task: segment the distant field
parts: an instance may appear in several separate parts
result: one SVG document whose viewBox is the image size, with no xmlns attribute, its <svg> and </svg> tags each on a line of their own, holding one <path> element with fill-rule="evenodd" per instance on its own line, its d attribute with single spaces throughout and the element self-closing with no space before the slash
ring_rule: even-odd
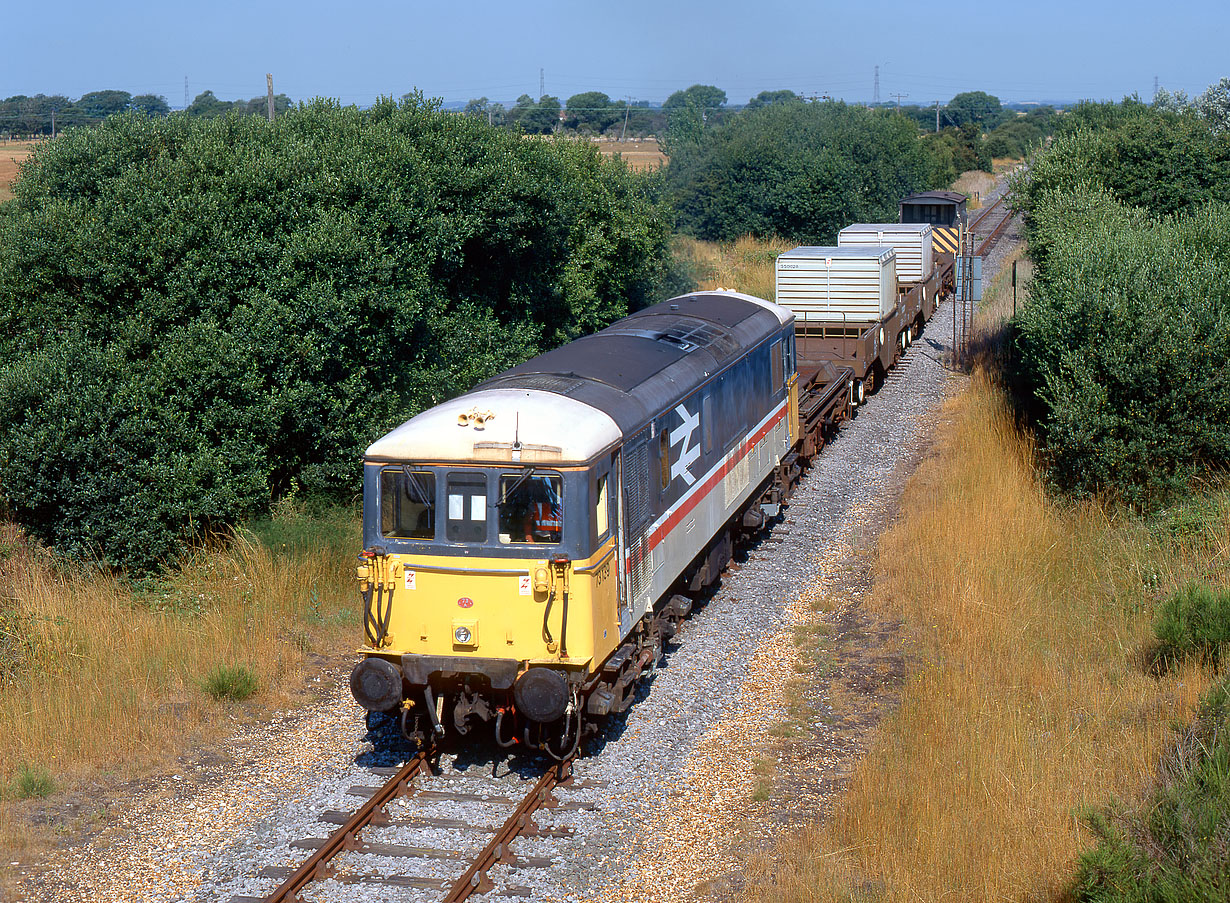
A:
<svg viewBox="0 0 1230 903">
<path fill-rule="evenodd" d="M 12 197 L 11 183 L 15 180 L 18 172 L 18 165 L 25 160 L 35 146 L 35 142 L 27 141 L 0 141 L 0 201 L 5 201 Z"/>
<path fill-rule="evenodd" d="M 595 142 L 603 154 L 611 156 L 618 154 L 634 169 L 641 170 L 657 168 L 666 164 L 667 158 L 658 145 L 656 139 L 641 139 L 620 141 L 616 140 L 597 139 Z"/>
</svg>

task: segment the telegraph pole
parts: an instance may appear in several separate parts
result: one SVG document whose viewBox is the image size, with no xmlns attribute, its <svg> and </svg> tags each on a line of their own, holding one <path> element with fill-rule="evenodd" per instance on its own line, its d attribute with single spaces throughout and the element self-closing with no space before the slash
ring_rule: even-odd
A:
<svg viewBox="0 0 1230 903">
<path fill-rule="evenodd" d="M 271 73 L 267 73 L 267 105 L 268 119 L 271 123 L 274 118 L 274 103 L 273 80 Z"/>
<path fill-rule="evenodd" d="M 900 113 L 900 103 L 902 98 L 910 96 L 907 93 L 897 93 L 890 95 L 896 97 L 896 112 Z"/>
<path fill-rule="evenodd" d="M 939 103 L 938 98 L 935 102 L 936 118 L 936 133 L 940 132 L 940 118 Z"/>
<path fill-rule="evenodd" d="M 625 118 L 621 132 L 620 142 L 622 143 L 625 139 L 626 133 L 626 128 L 629 116 L 631 99 L 629 95 L 626 99 L 625 110 Z"/>
<path fill-rule="evenodd" d="M 880 100 L 879 65 L 877 64 L 874 68 L 874 78 L 873 101 L 873 105 L 879 106 Z"/>
<path fill-rule="evenodd" d="M 189 76 L 185 75 L 184 80 L 184 109 L 187 109 L 189 105 L 189 82 L 188 77 Z"/>
<path fill-rule="evenodd" d="M 540 103 L 545 94 L 545 68 L 540 68 L 540 88 L 539 97 Z"/>
</svg>

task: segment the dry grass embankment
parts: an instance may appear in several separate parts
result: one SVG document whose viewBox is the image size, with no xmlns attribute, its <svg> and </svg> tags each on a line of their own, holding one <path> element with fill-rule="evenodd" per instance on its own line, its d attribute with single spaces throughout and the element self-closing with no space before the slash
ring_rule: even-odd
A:
<svg viewBox="0 0 1230 903">
<path fill-rule="evenodd" d="M 764 240 L 746 236 L 733 242 L 707 242 L 685 236 L 676 236 L 672 248 L 676 258 L 683 262 L 700 288 L 705 291 L 720 288 L 731 289 L 768 300 L 775 300 L 775 262 L 778 255 L 794 247 L 796 243 L 778 238 Z"/>
<path fill-rule="evenodd" d="M 971 170 L 962 174 L 952 186 L 952 190 L 960 192 L 970 196 L 966 208 L 971 211 L 983 207 L 981 199 L 994 189 L 997 182 L 996 175 L 978 170 Z"/>
<path fill-rule="evenodd" d="M 17 177 L 21 163 L 27 158 L 36 146 L 38 142 L 28 141 L 0 141 L 0 203 L 13 197 L 11 184 Z"/>
<path fill-rule="evenodd" d="M 753 868 L 751 899 L 768 901 L 1057 899 L 1074 875 L 1077 857 L 1091 842 L 1079 816 L 1083 808 L 1140 792 L 1156 765 L 1174 719 L 1188 719 L 1210 675 L 1191 664 L 1158 679 L 1143 666 L 1155 603 L 1190 577 L 1230 580 L 1230 502 L 1215 499 L 1194 528 L 1168 532 L 1096 506 L 1061 505 L 1044 492 L 1029 443 L 1017 430 L 999 389 L 979 370 L 967 391 L 946 406 L 935 455 L 924 461 L 906 488 L 900 520 L 880 540 L 876 601 L 881 616 L 902 620 L 911 667 L 898 710 L 886 720 L 870 754 L 859 764 L 831 822 L 799 832 Z"/>
<path fill-rule="evenodd" d="M 16 529 L 6 524 L 0 550 L 0 825 L 0 848 L 9 853 L 39 842 L 30 829 L 21 797 L 75 789 L 102 779 L 127 780 L 169 765 L 191 743 L 225 735 L 243 718 L 258 718 L 305 698 L 305 678 L 318 673 L 324 661 L 314 650 L 335 656 L 360 642 L 360 616 L 349 564 L 359 543 L 357 519 L 347 510 L 312 518 L 302 512 L 284 511 L 279 518 L 256 526 L 261 538 L 250 534 L 200 550 L 167 577 L 136 587 L 110 575 L 58 563 L 48 554 L 31 547 Z"/>
</svg>

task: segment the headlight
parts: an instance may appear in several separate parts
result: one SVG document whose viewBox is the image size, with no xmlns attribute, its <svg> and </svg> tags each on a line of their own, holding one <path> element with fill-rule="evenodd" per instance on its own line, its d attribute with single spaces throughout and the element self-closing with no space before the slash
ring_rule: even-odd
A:
<svg viewBox="0 0 1230 903">
<path fill-rule="evenodd" d="M 469 644 L 472 635 L 470 630 L 464 626 L 460 626 L 455 629 L 454 633 L 455 641 L 459 644 Z"/>
</svg>

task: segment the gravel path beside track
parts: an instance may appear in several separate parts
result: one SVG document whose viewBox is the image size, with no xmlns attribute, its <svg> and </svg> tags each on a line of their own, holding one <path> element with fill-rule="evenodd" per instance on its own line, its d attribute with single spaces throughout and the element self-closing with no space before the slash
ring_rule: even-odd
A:
<svg viewBox="0 0 1230 903">
<path fill-rule="evenodd" d="M 841 624 L 858 592 L 848 586 L 848 558 L 870 549 L 925 445 L 937 406 L 964 382 L 944 366 L 951 341 L 951 303 L 943 305 L 884 385 L 817 459 L 780 523 L 754 547 L 740 554 L 717 592 L 691 616 L 648 688 L 626 716 L 613 721 L 575 770 L 583 787 L 558 791 L 561 799 L 595 808 L 560 808 L 539 813 L 539 825 L 573 828 L 573 836 L 522 838 L 513 845 L 517 855 L 550 857 L 554 868 L 493 869 L 497 885 L 527 888 L 535 900 L 675 900 L 688 897 L 697 883 L 729 874 L 731 849 L 772 842 L 775 819 L 748 820 L 746 811 L 757 784 L 749 759 L 767 747 L 763 740 L 786 718 L 780 700 L 797 654 L 792 632 L 817 597 L 832 596 L 832 623 Z M 308 855 L 287 845 L 296 839 L 325 836 L 334 827 L 317 821 L 325 810 L 357 808 L 351 786 L 383 783 L 373 767 L 397 764 L 402 753 L 395 743 L 372 743 L 363 732 L 361 715 L 343 682 L 318 709 L 237 739 L 231 754 L 245 765 L 226 774 L 186 774 L 153 787 L 120 821 L 26 886 L 27 899 L 43 901 L 228 901 L 233 895 L 267 893 L 278 881 L 255 877 L 262 867 L 294 865 Z M 538 762 L 481 750 L 442 762 L 461 779 L 433 779 L 430 786 L 517 798 L 542 770 Z M 811 732 L 822 786 L 793 817 L 813 818 L 827 796 L 840 790 L 852 752 L 825 745 L 829 730 L 822 699 Z M 310 889 L 308 900 L 438 900 L 440 891 L 327 883 Z M 388 827 L 364 839 L 462 849 L 484 836 L 422 828 Z M 365 856 L 351 865 L 356 871 L 453 877 L 465 864 Z M 435 815 L 499 824 L 502 809 L 483 803 L 441 803 L 430 813 L 419 803 L 399 802 L 393 815 Z M 984 265 L 988 282 L 1015 239 L 1013 226 Z"/>
</svg>

